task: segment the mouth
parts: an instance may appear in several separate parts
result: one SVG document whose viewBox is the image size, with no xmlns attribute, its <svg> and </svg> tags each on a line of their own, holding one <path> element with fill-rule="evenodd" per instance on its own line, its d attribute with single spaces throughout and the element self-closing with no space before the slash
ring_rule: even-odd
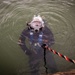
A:
<svg viewBox="0 0 75 75">
<path fill-rule="evenodd" d="M 40 32 L 37 30 L 35 30 L 35 32 Z"/>
</svg>

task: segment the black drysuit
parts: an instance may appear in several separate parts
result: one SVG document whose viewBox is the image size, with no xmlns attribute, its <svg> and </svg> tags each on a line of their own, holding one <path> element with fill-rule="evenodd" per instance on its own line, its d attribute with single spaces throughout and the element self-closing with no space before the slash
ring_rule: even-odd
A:
<svg viewBox="0 0 75 75">
<path fill-rule="evenodd" d="M 26 54 L 29 56 L 29 61 L 30 71 L 28 72 L 31 72 L 31 75 L 40 75 L 41 73 L 45 73 L 44 62 L 44 51 L 42 47 L 41 46 L 42 44 L 46 44 L 50 47 L 53 43 L 54 45 L 54 38 L 52 33 L 48 27 L 46 25 L 45 28 L 40 32 L 32 32 L 28 29 L 24 29 L 21 34 L 19 39 L 20 41 L 20 43 L 19 44 L 22 49 L 25 53 Z M 50 73 L 54 73 L 56 70 L 56 65 L 54 59 L 52 55 L 52 53 L 47 50 L 46 53 L 46 65 L 48 69 L 49 74 Z M 42 33 L 41 36 L 42 34 L 42 39 L 40 44 L 38 40 L 40 33 Z M 29 40 L 30 47 L 27 47 L 26 44 L 27 42 L 24 41 L 27 39 Z"/>
</svg>

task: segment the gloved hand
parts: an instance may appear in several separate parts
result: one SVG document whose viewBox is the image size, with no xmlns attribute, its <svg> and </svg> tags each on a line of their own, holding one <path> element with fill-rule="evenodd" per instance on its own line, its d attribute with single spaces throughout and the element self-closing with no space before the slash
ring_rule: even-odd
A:
<svg viewBox="0 0 75 75">
<path fill-rule="evenodd" d="M 22 41 L 19 39 L 17 44 L 22 45 L 23 45 Z"/>
<path fill-rule="evenodd" d="M 40 47 L 45 48 L 46 45 L 47 47 L 47 44 L 42 44 L 42 46 Z"/>
</svg>

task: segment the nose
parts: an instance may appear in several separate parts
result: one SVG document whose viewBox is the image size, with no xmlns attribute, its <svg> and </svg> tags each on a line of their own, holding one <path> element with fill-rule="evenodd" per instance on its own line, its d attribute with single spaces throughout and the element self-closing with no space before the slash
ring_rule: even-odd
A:
<svg viewBox="0 0 75 75">
<path fill-rule="evenodd" d="M 38 26 L 37 24 L 36 26 Z"/>
</svg>

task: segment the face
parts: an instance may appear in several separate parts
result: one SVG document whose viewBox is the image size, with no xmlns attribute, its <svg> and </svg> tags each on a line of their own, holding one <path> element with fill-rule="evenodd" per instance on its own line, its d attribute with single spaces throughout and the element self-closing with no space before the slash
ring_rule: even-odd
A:
<svg viewBox="0 0 75 75">
<path fill-rule="evenodd" d="M 42 26 L 41 22 L 37 21 L 35 21 L 30 25 L 32 30 L 36 32 L 39 32 L 42 27 Z"/>
</svg>

